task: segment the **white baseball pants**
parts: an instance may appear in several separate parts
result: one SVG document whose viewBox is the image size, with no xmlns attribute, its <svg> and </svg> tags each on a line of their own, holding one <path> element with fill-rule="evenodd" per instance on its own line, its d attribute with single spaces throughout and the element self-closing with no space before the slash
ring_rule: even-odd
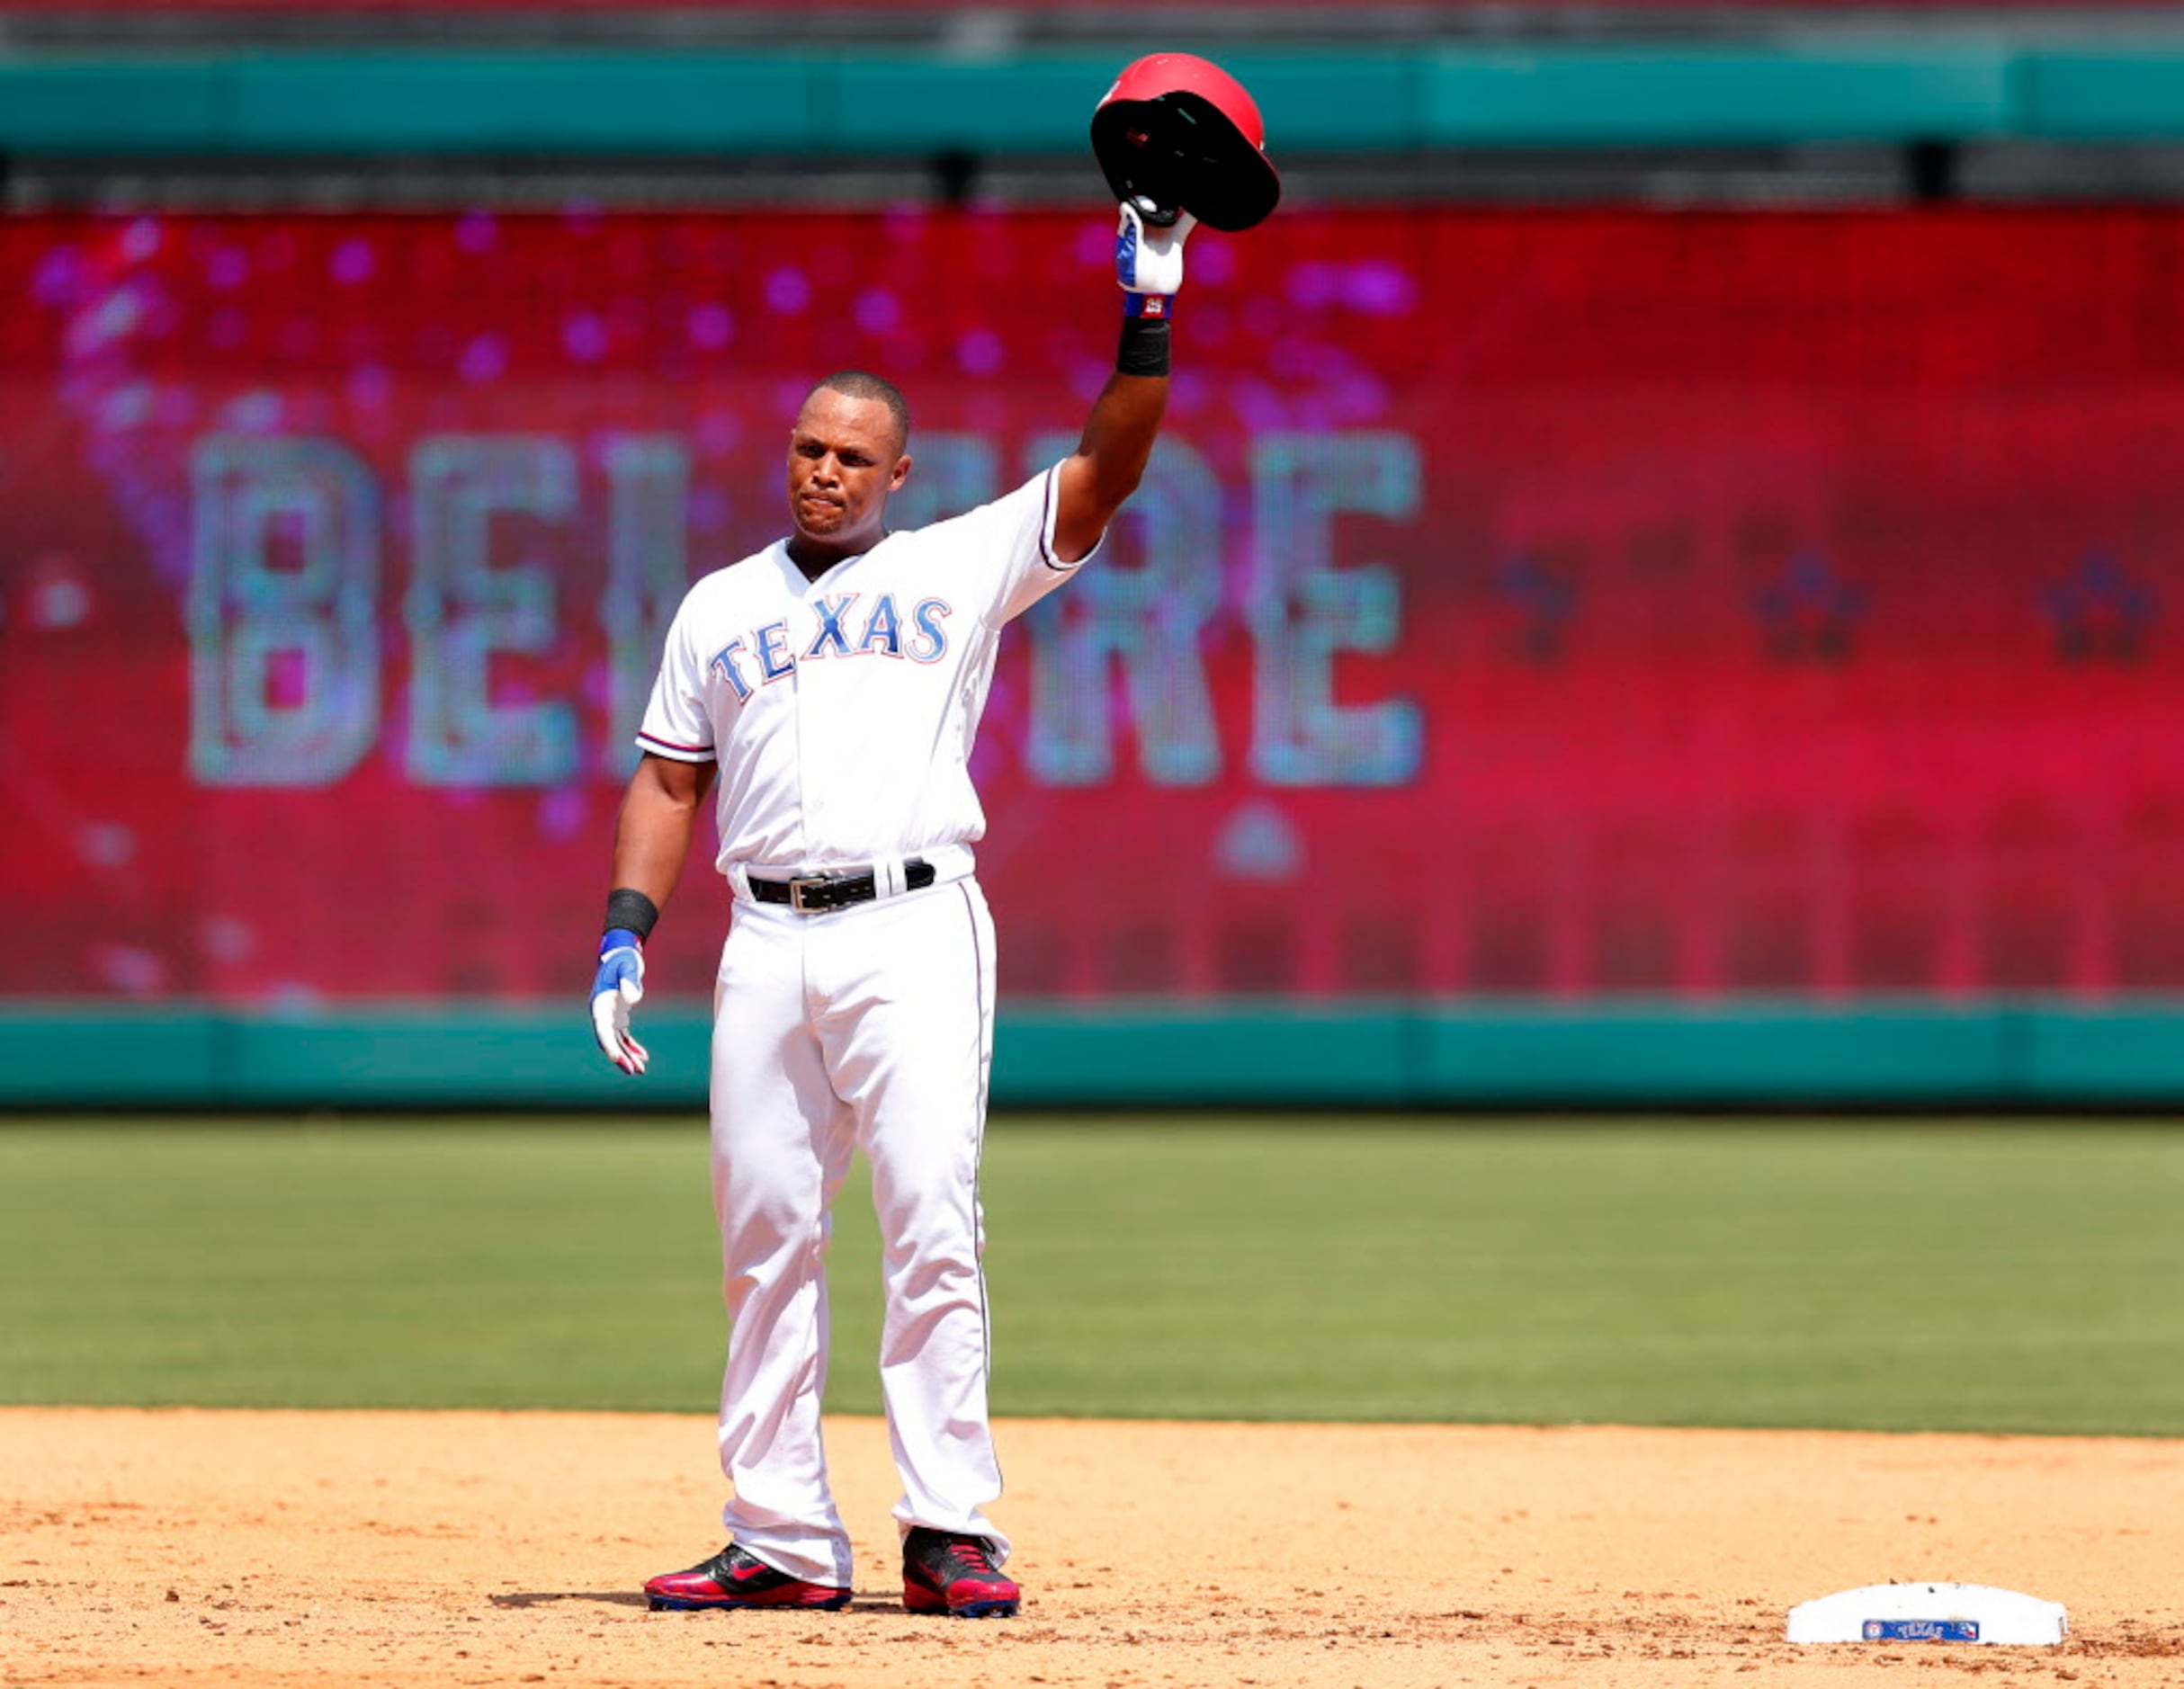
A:
<svg viewBox="0 0 2184 1689">
<path fill-rule="evenodd" d="M 981 1511 L 1002 1489 L 988 1416 L 989 1339 L 978 1182 L 994 1008 L 994 940 L 989 911 L 974 880 L 967 879 L 816 916 L 738 899 L 717 980 L 711 1093 L 712 1191 L 722 1238 L 725 1300 L 731 1323 L 718 1430 L 722 1467 L 735 1491 L 722 1515 L 735 1541 L 781 1571 L 837 1587 L 853 1585 L 852 1548 L 828 1485 L 820 1416 L 828 1357 L 828 1304 L 824 1266 L 834 1200 L 858 1147 L 869 1161 L 882 1248 L 884 1317 L 879 1363 L 894 1457 L 904 1490 L 893 1512 L 900 1524 L 986 1536 L 1001 1561 L 1009 1546 Z"/>
</svg>

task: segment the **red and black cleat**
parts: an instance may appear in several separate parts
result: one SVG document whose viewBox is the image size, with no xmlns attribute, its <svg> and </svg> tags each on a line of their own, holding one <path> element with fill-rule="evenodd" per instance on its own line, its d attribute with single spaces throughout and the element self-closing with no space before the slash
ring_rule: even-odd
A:
<svg viewBox="0 0 2184 1689">
<path fill-rule="evenodd" d="M 851 1601 L 852 1590 L 808 1582 L 776 1569 L 732 1542 L 708 1560 L 685 1571 L 655 1577 L 643 1586 L 651 1611 L 680 1611 L 779 1607 L 837 1610 Z"/>
<path fill-rule="evenodd" d="M 1020 1587 L 994 1567 L 989 1543 L 980 1537 L 914 1526 L 904 1541 L 904 1600 L 907 1610 L 915 1613 L 942 1613 L 964 1618 L 1016 1616 L 1020 1603 Z"/>
</svg>

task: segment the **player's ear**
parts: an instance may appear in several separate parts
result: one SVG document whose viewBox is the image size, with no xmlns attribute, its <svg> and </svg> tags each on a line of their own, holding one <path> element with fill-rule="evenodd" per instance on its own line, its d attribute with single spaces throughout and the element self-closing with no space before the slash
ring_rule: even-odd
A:
<svg viewBox="0 0 2184 1689">
<path fill-rule="evenodd" d="M 900 489 L 907 481 L 912 467 L 912 458 L 906 453 L 898 459 L 891 474 L 889 487 L 891 493 Z"/>
</svg>

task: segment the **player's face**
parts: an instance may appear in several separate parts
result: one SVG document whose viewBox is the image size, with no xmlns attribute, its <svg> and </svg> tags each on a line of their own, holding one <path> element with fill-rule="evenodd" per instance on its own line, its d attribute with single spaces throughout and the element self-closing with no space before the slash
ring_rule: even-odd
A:
<svg viewBox="0 0 2184 1689">
<path fill-rule="evenodd" d="M 878 537 L 882 531 L 885 500 L 906 478 L 911 460 L 902 454 L 891 410 L 880 400 L 857 398 L 823 389 L 810 397 L 792 428 L 787 470 L 787 488 L 792 518 L 800 534 L 834 548 Z"/>
</svg>

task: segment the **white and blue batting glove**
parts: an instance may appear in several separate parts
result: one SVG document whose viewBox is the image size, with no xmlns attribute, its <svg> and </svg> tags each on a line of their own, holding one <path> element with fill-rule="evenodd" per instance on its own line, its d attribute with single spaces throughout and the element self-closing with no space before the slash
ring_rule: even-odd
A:
<svg viewBox="0 0 2184 1689">
<path fill-rule="evenodd" d="M 591 1016 L 595 1037 L 604 1053 L 627 1074 L 642 1075 L 649 1060 L 649 1051 L 630 1034 L 631 1011 L 642 998 L 644 967 L 641 940 L 633 931 L 613 928 L 602 937 L 598 966 L 592 987 Z"/>
<path fill-rule="evenodd" d="M 1147 213 L 1159 214 L 1149 200 L 1126 201 L 1121 205 L 1115 252 L 1117 282 L 1128 296 L 1124 309 L 1128 316 L 1164 319 L 1172 314 L 1172 299 L 1182 284 L 1184 271 L 1184 245 L 1198 220 L 1187 211 L 1177 211 L 1171 222 L 1149 221 Z"/>
</svg>

